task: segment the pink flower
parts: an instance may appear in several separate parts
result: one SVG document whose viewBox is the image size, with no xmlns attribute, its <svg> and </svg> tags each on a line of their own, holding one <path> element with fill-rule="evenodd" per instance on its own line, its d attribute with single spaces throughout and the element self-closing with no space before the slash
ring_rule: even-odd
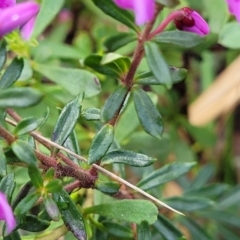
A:
<svg viewBox="0 0 240 240">
<path fill-rule="evenodd" d="M 125 9 L 132 10 L 135 14 L 135 21 L 137 25 L 142 25 L 146 23 L 147 22 L 151 21 L 154 15 L 154 10 L 155 4 L 154 0 L 114 0 L 115 4 L 119 7 Z"/>
<path fill-rule="evenodd" d="M 0 36 L 3 36 L 17 28 L 22 28 L 21 34 L 24 39 L 27 40 L 30 38 L 34 27 L 35 17 L 37 14 L 39 10 L 39 5 L 35 2 L 29 1 L 27 2 L 17 3 L 13 0 L 2 0 L 0 3 Z"/>
<path fill-rule="evenodd" d="M 201 36 L 203 36 L 209 33 L 210 30 L 208 25 L 206 21 L 202 18 L 200 14 L 199 14 L 195 11 L 189 8 L 186 7 L 180 10 L 182 14 L 180 14 L 176 19 L 175 17 L 174 22 L 177 28 L 180 30 L 197 33 L 198 34 Z"/>
<path fill-rule="evenodd" d="M 9 233 L 13 231 L 16 226 L 16 221 L 14 217 L 13 212 L 10 205 L 9 204 L 6 197 L 3 193 L 0 192 L 0 220 L 4 220 L 6 222 L 7 228 L 7 232 Z"/>
<path fill-rule="evenodd" d="M 226 0 L 227 4 L 228 4 L 229 12 L 235 16 L 239 23 L 240 21 L 240 0 Z"/>
</svg>

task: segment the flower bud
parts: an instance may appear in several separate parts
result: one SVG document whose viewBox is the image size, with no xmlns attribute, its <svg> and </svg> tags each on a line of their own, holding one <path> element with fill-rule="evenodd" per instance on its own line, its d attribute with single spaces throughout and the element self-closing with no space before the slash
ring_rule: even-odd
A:
<svg viewBox="0 0 240 240">
<path fill-rule="evenodd" d="M 201 36 L 203 36 L 209 33 L 210 30 L 208 25 L 206 21 L 202 18 L 200 14 L 199 14 L 195 11 L 189 8 L 186 7 L 178 11 L 182 11 L 182 15 L 181 15 L 175 19 L 174 20 L 175 26 L 180 30 L 184 31 L 193 32 Z"/>
<path fill-rule="evenodd" d="M 235 16 L 239 23 L 240 21 L 240 0 L 226 0 L 226 1 L 228 5 L 229 12 Z"/>
</svg>

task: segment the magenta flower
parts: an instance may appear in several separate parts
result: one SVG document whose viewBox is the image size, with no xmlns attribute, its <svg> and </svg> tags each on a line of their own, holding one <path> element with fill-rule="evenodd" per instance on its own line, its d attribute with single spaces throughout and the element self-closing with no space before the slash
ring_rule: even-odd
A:
<svg viewBox="0 0 240 240">
<path fill-rule="evenodd" d="M 27 41 L 29 39 L 32 33 L 34 25 L 35 17 L 37 14 L 39 10 L 39 5 L 35 2 L 29 1 L 27 2 L 17 3 L 13 0 L 2 0 L 0 4 L 0 36 L 3 36 L 17 28 L 21 28 L 22 29 L 21 33 L 23 38 Z"/>
<path fill-rule="evenodd" d="M 199 14 L 195 11 L 189 8 L 186 7 L 180 10 L 182 14 L 181 14 L 173 20 L 175 24 L 178 29 L 184 31 L 193 32 L 201 36 L 203 36 L 209 33 L 210 30 L 208 25 L 206 21 L 202 18 L 200 14 Z"/>
<path fill-rule="evenodd" d="M 228 5 L 229 12 L 235 16 L 239 23 L 240 21 L 240 0 L 226 0 L 226 1 Z"/>
<path fill-rule="evenodd" d="M 135 15 L 135 21 L 137 25 L 142 25 L 146 23 L 147 22 L 151 21 L 154 15 L 154 10 L 155 4 L 154 0 L 114 0 L 115 4 L 119 7 L 125 9 L 133 11 Z"/>
<path fill-rule="evenodd" d="M 9 233 L 13 231 L 16 226 L 16 221 L 14 217 L 13 212 L 10 205 L 9 204 L 5 195 L 1 192 L 0 193 L 0 220 L 4 220 L 6 222 L 7 228 L 7 232 Z"/>
</svg>

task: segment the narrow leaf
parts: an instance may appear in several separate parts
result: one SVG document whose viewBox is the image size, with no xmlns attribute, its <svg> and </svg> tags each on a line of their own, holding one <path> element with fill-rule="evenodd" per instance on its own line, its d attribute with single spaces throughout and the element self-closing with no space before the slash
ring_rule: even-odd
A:
<svg viewBox="0 0 240 240">
<path fill-rule="evenodd" d="M 155 43 L 151 42 L 146 42 L 144 45 L 144 46 L 146 57 L 147 62 L 149 67 L 159 84 L 164 84 L 169 87 L 171 87 L 173 81 L 172 80 L 171 75 L 169 69 L 169 67 L 165 61 L 158 47 Z"/>
<path fill-rule="evenodd" d="M 7 41 L 2 40 L 0 43 L 0 71 L 2 70 L 5 64 L 7 57 L 6 42 Z"/>
<path fill-rule="evenodd" d="M 84 118 L 88 121 L 96 121 L 100 120 L 100 113 L 101 113 L 100 109 L 96 108 L 85 108 L 87 109 L 83 109 L 83 111 L 81 113 Z"/>
<path fill-rule="evenodd" d="M 0 146 L 0 177 L 4 177 L 7 173 L 7 160 L 2 148 Z"/>
<path fill-rule="evenodd" d="M 101 158 L 105 155 L 107 151 L 110 147 L 114 139 L 114 127 L 109 124 L 107 124 L 102 127 L 102 128 L 95 136 L 93 139 L 89 152 L 89 154 L 88 163 L 91 164 L 95 163 L 97 161 L 101 160 Z"/>
<path fill-rule="evenodd" d="M 113 118 L 118 111 L 121 110 L 122 107 L 128 92 L 127 88 L 125 86 L 121 86 L 121 84 L 110 96 L 106 101 L 101 112 L 101 119 L 106 122 Z"/>
<path fill-rule="evenodd" d="M 29 167 L 28 168 L 28 173 L 32 183 L 35 187 L 39 189 L 43 187 L 43 179 L 41 173 L 38 168 L 31 166 Z"/>
<path fill-rule="evenodd" d="M 140 123 L 146 132 L 151 135 L 155 137 L 160 139 L 163 131 L 163 127 L 162 118 L 160 114 L 150 98 L 142 89 L 138 88 L 134 88 L 133 93 L 133 98 L 136 110 Z"/>
<path fill-rule="evenodd" d="M 141 240 L 150 240 L 151 238 L 151 233 L 149 225 L 147 222 L 143 221 L 140 225 L 137 226 L 137 234 L 138 238 L 136 239 Z"/>
<path fill-rule="evenodd" d="M 69 136 L 73 130 L 75 126 L 80 113 L 80 103 L 82 103 L 83 98 L 83 94 L 79 94 L 78 96 L 68 103 L 66 105 L 61 112 L 54 129 L 51 140 L 61 145 L 63 145 L 63 144 Z"/>
<path fill-rule="evenodd" d="M 17 125 L 14 130 L 14 134 L 18 135 L 18 136 L 26 134 L 38 128 L 40 124 L 40 123 L 37 118 L 29 117 L 31 118 L 27 118 L 20 121 Z"/>
<path fill-rule="evenodd" d="M 84 209 L 84 213 L 87 214 L 93 213 L 119 220 L 140 224 L 142 221 L 146 221 L 150 224 L 152 224 L 156 221 L 157 217 L 158 210 L 156 206 L 152 203 L 150 201 L 144 200 L 117 200 L 112 202 L 98 205 Z"/>
<path fill-rule="evenodd" d="M 121 186 L 119 183 L 111 182 L 107 182 L 98 180 L 95 184 L 96 189 L 106 194 L 111 194 L 109 195 L 116 194 Z"/>
<path fill-rule="evenodd" d="M 0 108 L 16 107 L 21 108 L 32 106 L 36 104 L 41 101 L 42 97 L 43 97 L 41 93 L 38 91 L 34 89 L 24 87 L 26 88 L 12 88 L 4 90 L 0 92 Z"/>
<path fill-rule="evenodd" d="M 12 196 L 14 190 L 16 185 L 14 173 L 11 173 L 1 179 L 0 184 L 0 192 L 6 193 L 5 194 L 8 200 L 8 202 L 11 202 Z"/>
<path fill-rule="evenodd" d="M 103 165 L 117 163 L 127 164 L 133 166 L 139 167 L 143 167 L 148 166 L 154 163 L 157 159 L 156 159 L 149 157 L 146 155 L 122 149 L 116 149 L 118 150 L 113 150 L 108 152 L 104 157 L 101 162 Z"/>
<path fill-rule="evenodd" d="M 153 41 L 161 43 L 168 43 L 180 46 L 187 48 L 190 48 L 195 46 L 203 42 L 205 39 L 197 34 L 189 32 L 183 31 L 173 30 L 175 31 L 165 31 L 158 35 L 153 38 Z"/>
<path fill-rule="evenodd" d="M 133 237 L 133 233 L 130 227 L 127 227 L 121 224 L 113 222 L 108 221 L 104 221 L 103 224 L 105 228 L 106 228 L 108 232 L 115 236 L 122 238 L 129 239 L 129 238 L 132 239 Z"/>
<path fill-rule="evenodd" d="M 94 4 L 98 7 L 105 13 L 115 19 L 119 21 L 137 32 L 138 30 L 138 29 L 134 22 L 134 18 L 132 14 L 130 12 L 120 9 L 113 1 L 109 1 L 108 0 L 107 5 L 105 0 L 93 0 Z"/>
<path fill-rule="evenodd" d="M 13 83 L 17 81 L 21 74 L 24 66 L 24 60 L 21 58 L 15 57 L 4 73 L 0 81 L 0 89 L 6 89 L 10 87 Z"/>
<path fill-rule="evenodd" d="M 65 190 L 61 190 L 63 191 L 57 193 L 53 193 L 53 198 L 57 204 L 61 213 L 62 217 L 63 220 L 66 226 L 75 236 L 78 240 L 86 240 L 87 238 L 84 222 L 84 220 L 81 214 L 72 200 L 68 194 Z M 63 208 L 62 202 L 66 202 L 67 206 Z"/>
<path fill-rule="evenodd" d="M 144 190 L 148 190 L 157 186 L 175 179 L 184 174 L 188 172 L 196 163 L 194 162 L 191 162 L 187 163 L 176 163 L 168 164 L 161 168 L 152 172 L 148 176 L 143 179 L 138 183 L 138 187 L 142 188 Z"/>
<path fill-rule="evenodd" d="M 12 149 L 15 154 L 19 159 L 20 160 L 25 163 L 29 165 L 30 166 L 37 166 L 37 159 L 33 150 L 27 143 L 22 140 L 18 139 L 11 145 Z"/>
</svg>

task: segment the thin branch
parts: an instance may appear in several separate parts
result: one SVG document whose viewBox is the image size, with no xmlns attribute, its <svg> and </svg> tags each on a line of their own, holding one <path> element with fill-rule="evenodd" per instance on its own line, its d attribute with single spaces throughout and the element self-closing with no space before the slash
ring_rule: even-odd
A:
<svg viewBox="0 0 240 240">
<path fill-rule="evenodd" d="M 114 179 L 120 183 L 125 185 L 134 190 L 140 193 L 157 204 L 165 207 L 181 215 L 185 215 L 184 214 L 180 212 L 169 206 L 163 202 L 157 199 L 151 195 L 139 188 L 125 180 L 120 177 L 96 164 L 92 164 L 92 166 L 101 172 L 113 179 Z M 61 146 L 54 142 L 44 137 L 37 133 L 37 132 L 34 131 L 29 134 L 32 136 L 37 140 L 39 139 L 42 141 L 47 143 L 56 148 L 60 150 L 62 150 L 70 154 L 80 160 L 87 163 L 87 159 L 77 154 L 62 146 Z M 6 117 L 6 121 L 11 124 L 15 126 L 17 125 L 17 123 L 7 118 Z"/>
</svg>

